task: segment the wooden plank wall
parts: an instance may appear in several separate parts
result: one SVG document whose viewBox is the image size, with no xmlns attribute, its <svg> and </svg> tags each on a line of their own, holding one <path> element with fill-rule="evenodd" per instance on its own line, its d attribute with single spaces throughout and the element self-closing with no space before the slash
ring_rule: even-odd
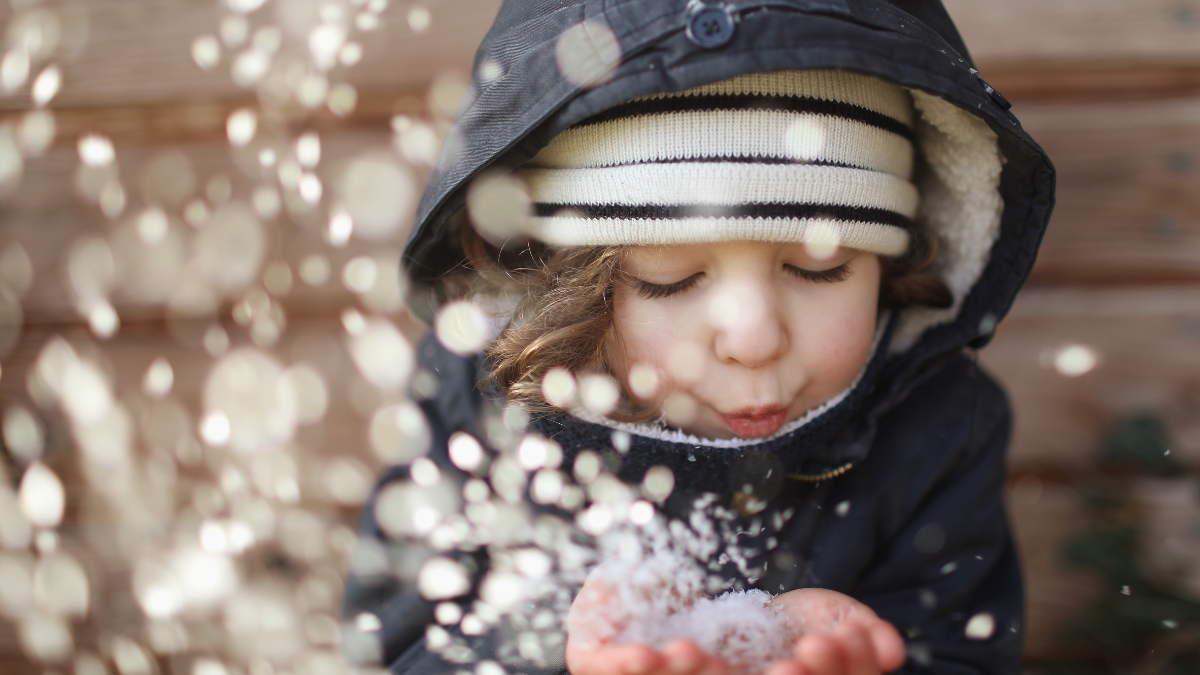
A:
<svg viewBox="0 0 1200 675">
<path fill-rule="evenodd" d="M 1087 611 L 1100 581 L 1065 566 L 1060 553 L 1065 540 L 1090 525 L 1077 489 L 1098 472 L 1094 457 L 1103 433 L 1129 414 L 1150 413 L 1164 419 L 1169 429 L 1173 454 L 1194 471 L 1200 461 L 1200 201 L 1200 6 L 1168 0 L 1079 2 L 945 0 L 985 78 L 1014 102 L 1014 112 L 1050 155 L 1059 171 L 1058 204 L 1031 280 L 981 359 L 1008 389 L 1016 412 L 1010 460 L 1011 485 L 1018 486 L 1010 503 L 1026 569 L 1029 607 L 1028 655 L 1034 662 L 1064 655 L 1058 630 Z M 1054 356 L 1068 345 L 1086 345 L 1099 357 L 1095 369 L 1079 377 L 1065 377 L 1054 368 Z"/>
<path fill-rule="evenodd" d="M 1030 284 L 980 359 L 1003 383 L 1014 400 L 1016 424 L 1011 457 L 1012 483 L 1040 488 L 1019 491 L 1011 506 L 1029 580 L 1029 657 L 1035 661 L 1060 654 L 1057 630 L 1094 597 L 1096 582 L 1060 564 L 1060 542 L 1089 523 L 1072 485 L 1095 469 L 1091 455 L 1103 430 L 1124 415 L 1150 410 L 1167 420 L 1178 457 L 1200 469 L 1200 197 L 1200 5 L 1176 0 L 946 0 L 984 77 L 1014 102 L 1014 110 L 1060 168 L 1059 205 Z M 196 35 L 217 32 L 221 8 L 210 0 L 102 0 L 51 3 L 61 18 L 63 89 L 53 102 L 58 138 L 45 156 L 27 161 L 20 189 L 0 200 L 0 248 L 19 242 L 32 260 L 35 283 L 22 300 L 27 325 L 19 345 L 0 362 L 0 403 L 28 402 L 24 376 L 44 341 L 55 335 L 87 336 L 64 281 L 64 250 L 78 236 L 119 227 L 73 194 L 77 139 L 86 132 L 110 136 L 132 201 L 128 214 L 137 212 L 137 187 L 164 152 L 183 152 L 193 170 L 196 195 L 224 175 L 234 199 L 248 199 L 256 181 L 236 170 L 225 139 L 224 120 L 236 108 L 254 104 L 252 93 L 231 83 L 229 51 L 211 72 L 196 67 L 188 52 Z M 380 29 L 360 35 L 364 57 L 357 66 L 332 70 L 333 77 L 357 87 L 359 108 L 343 121 L 325 112 L 279 119 L 279 133 L 322 132 L 322 178 L 333 182 L 339 161 L 393 142 L 387 120 L 398 110 L 433 122 L 424 93 L 443 72 L 465 73 L 498 0 L 442 0 L 427 5 L 433 19 L 427 32 L 415 33 L 406 20 L 417 4 L 397 1 L 382 12 Z M 290 360 L 303 336 L 328 334 L 354 297 L 337 282 L 343 263 L 360 254 L 396 254 L 404 236 L 382 243 L 354 241 L 340 249 L 323 242 L 319 223 L 270 223 L 269 259 L 286 261 L 296 271 L 301 259 L 319 253 L 331 262 L 332 281 L 314 287 L 297 281 L 292 293 L 279 299 L 289 318 L 288 336 L 275 351 Z M 162 305 L 115 299 L 123 324 L 116 337 L 101 344 L 122 388 L 134 388 L 146 363 L 163 353 L 175 364 L 180 399 L 196 407 L 199 383 L 213 360 L 199 347 L 179 347 L 167 333 Z M 343 404 L 331 410 L 315 446 L 334 438 L 348 447 L 361 448 L 362 414 Z M 1070 344 L 1088 345 L 1100 358 L 1094 371 L 1067 378 L 1052 367 L 1056 351 Z M 42 672 L 24 662 L 11 632 L 0 631 L 0 671 Z M 101 598 L 127 598 L 128 570 L 106 568 Z M 47 459 L 68 481 L 77 480 L 63 428 L 58 428 L 59 452 Z M 0 98 L 0 122 L 16 120 L 30 105 L 24 90 Z M 333 399 L 352 399 L 355 379 L 327 371 Z M 229 321 L 227 304 L 223 320 L 235 344 L 247 342 L 246 332 Z M 274 21 L 269 7 L 252 16 L 250 30 Z M 0 24 L 9 25 L 17 16 L 7 3 L 0 10 Z M 354 451 L 364 466 L 378 466 L 367 452 Z M 87 532 L 76 530 L 63 535 L 86 543 Z M 351 520 L 354 513 L 334 510 L 330 517 Z M 418 183 L 425 168 L 409 168 Z M 80 490 L 68 484 L 68 500 Z"/>
</svg>

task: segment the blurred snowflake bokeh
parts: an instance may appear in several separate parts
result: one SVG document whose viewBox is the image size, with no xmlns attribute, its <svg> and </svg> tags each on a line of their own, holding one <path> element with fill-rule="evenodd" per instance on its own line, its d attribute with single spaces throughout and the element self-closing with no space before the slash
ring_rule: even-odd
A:
<svg viewBox="0 0 1200 675">
<path fill-rule="evenodd" d="M 0 673 L 96 675 L 285 675 L 378 673 L 380 618 L 368 612 L 341 616 L 347 575 L 402 578 L 436 604 L 425 642 L 451 660 L 470 656 L 450 629 L 479 636 L 521 599 L 545 601 L 514 634 L 513 651 L 534 661 L 556 646 L 555 615 L 570 598 L 547 578 L 574 581 L 600 554 L 580 540 L 621 547 L 623 528 L 655 528 L 655 508 L 675 489 L 672 471 L 656 466 L 639 486 L 623 484 L 609 470 L 628 438 L 613 437 L 614 451 L 582 453 L 569 467 L 555 444 L 522 434 L 527 418 L 517 408 L 491 410 L 479 438 L 457 432 L 447 448 L 458 478 L 426 458 L 432 431 L 415 402 L 436 392 L 437 379 L 415 363 L 416 341 L 430 328 L 453 353 L 475 354 L 494 327 L 490 311 L 471 302 L 448 303 L 425 324 L 409 314 L 400 257 L 423 186 L 469 89 L 468 64 L 500 1 L 496 0 L 11 0 L 0 12 Z M 1196 242 L 1200 15 L 1187 3 L 945 0 L 989 82 L 1002 89 L 1060 169 L 1059 205 L 1030 284 L 979 358 L 1008 388 L 1016 408 L 1009 502 L 1028 580 L 1027 664 L 1031 673 L 1185 673 L 1200 669 L 1200 300 Z M 522 185 L 506 176 L 484 174 L 468 190 L 467 212 L 484 239 L 506 239 L 530 204 Z M 581 86 L 606 80 L 621 56 L 610 31 L 590 22 L 564 35 L 555 54 L 562 73 Z M 555 369 L 541 383 L 546 401 L 603 416 L 618 398 L 613 379 Z M 375 479 L 388 465 L 409 465 L 408 477 L 383 489 L 374 513 L 387 536 L 418 545 L 389 547 L 357 538 L 356 525 Z M 474 605 L 454 601 L 477 570 L 453 552 L 483 547 L 495 562 Z M 639 363 L 629 375 L 632 393 L 650 399 L 660 388 L 660 372 Z M 673 356 L 663 377 L 703 377 L 686 348 Z M 693 399 L 675 396 L 664 403 L 667 418 L 681 424 L 696 414 Z M 999 628 L 983 612 L 967 620 L 965 637 L 985 640 Z M 485 84 L 503 76 L 502 66 L 485 58 L 473 75 Z M 918 545 L 941 547 L 943 532 L 933 528 Z M 558 508 L 570 518 L 533 517 L 542 506 Z M 478 675 L 503 672 L 488 660 Z"/>
<path fill-rule="evenodd" d="M 0 11 L 5 38 L 0 63 L 0 210 L 0 422 L 4 454 L 0 472 L 0 671 L 201 675 L 376 672 L 378 619 L 364 615 L 343 625 L 340 604 L 355 545 L 357 517 L 381 466 L 418 460 L 427 447 L 429 430 L 411 395 L 434 387 L 430 374 L 417 372 L 412 348 L 424 327 L 408 314 L 400 256 L 420 191 L 468 85 L 462 70 L 496 7 L 447 1 L 435 7 L 384 0 L 151 0 L 141 3 L 16 0 Z M 471 352 L 482 342 L 479 309 L 465 304 L 444 318 L 450 340 Z M 421 36 L 440 20 L 462 23 L 464 44 L 431 43 Z"/>
</svg>

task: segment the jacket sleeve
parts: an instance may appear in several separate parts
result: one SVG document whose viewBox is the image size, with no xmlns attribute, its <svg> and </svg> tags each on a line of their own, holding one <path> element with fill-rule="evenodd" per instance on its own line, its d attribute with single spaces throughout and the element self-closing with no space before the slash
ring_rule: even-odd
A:
<svg viewBox="0 0 1200 675">
<path fill-rule="evenodd" d="M 350 662 L 381 664 L 397 675 L 449 675 L 460 672 L 474 672 L 476 664 L 485 661 L 512 662 L 500 629 L 477 636 L 464 635 L 458 626 L 449 626 L 427 633 L 429 627 L 438 625 L 434 611 L 436 604 L 421 597 L 415 583 L 417 567 L 434 552 L 420 541 L 389 537 L 376 518 L 376 504 L 380 494 L 390 483 L 408 480 L 408 467 L 398 465 L 384 472 L 363 508 L 343 604 L 343 651 Z M 427 457 L 440 467 L 444 479 L 465 480 L 465 476 L 449 461 L 448 442 L 452 432 L 464 430 L 481 439 L 486 437 L 481 428 L 482 397 L 475 386 L 478 364 L 449 354 L 431 337 L 417 347 L 421 366 L 437 374 L 440 384 L 437 395 L 419 405 L 429 424 L 431 441 Z M 456 558 L 475 574 L 471 592 L 453 600 L 468 611 L 477 594 L 479 581 L 488 570 L 488 557 L 484 550 L 468 551 L 442 551 L 435 554 Z M 506 667 L 506 672 L 536 675 L 557 675 L 564 672 L 560 658 L 552 654 L 544 668 L 528 663 L 519 668 Z M 444 644 L 430 645 L 429 635 Z M 366 621 L 358 620 L 366 612 Z"/>
<path fill-rule="evenodd" d="M 489 661 L 505 664 L 505 672 L 532 675 L 559 675 L 565 671 L 560 654 L 547 654 L 540 666 L 526 659 L 517 659 L 511 653 L 511 636 L 504 625 L 477 636 L 464 635 L 459 626 L 438 627 L 433 634 L 426 632 L 432 626 L 437 626 L 433 603 L 422 598 L 413 580 L 416 567 L 434 552 L 416 542 L 389 538 L 377 521 L 374 508 L 380 492 L 391 483 L 409 478 L 407 467 L 393 467 L 379 480 L 363 510 L 343 606 L 343 619 L 346 625 L 343 637 L 343 651 L 351 662 L 380 663 L 397 675 L 449 675 L 462 672 L 476 672 L 476 664 Z M 453 600 L 468 611 L 476 597 L 479 581 L 489 568 L 487 554 L 481 551 L 441 551 L 437 555 L 454 557 L 475 572 L 471 592 Z M 447 473 L 456 471 L 446 458 L 447 428 L 434 405 L 422 405 L 431 422 L 433 441 L 429 455 Z M 365 624 L 358 619 L 364 612 L 374 616 Z M 431 645 L 430 636 L 442 644 Z"/>
<path fill-rule="evenodd" d="M 490 636 L 465 636 L 456 625 L 435 634 L 446 643 L 439 649 L 430 649 L 427 631 L 430 626 L 437 626 L 434 603 L 422 597 L 415 582 L 420 565 L 436 552 L 415 539 L 389 537 L 379 524 L 375 508 L 380 494 L 390 483 L 408 480 L 408 467 L 397 466 L 388 470 L 377 483 L 363 510 L 343 604 L 343 619 L 346 624 L 342 650 L 351 662 L 386 665 L 392 674 L 449 675 L 465 669 L 472 671 L 476 662 L 495 659 L 495 643 Z M 433 440 L 428 456 L 440 465 L 444 476 L 458 471 L 447 461 L 447 430 L 436 406 L 427 403 L 421 406 L 431 424 Z M 487 567 L 487 556 L 482 551 L 468 552 L 455 550 L 435 553 L 456 559 L 474 572 L 473 590 Z M 453 600 L 468 609 L 475 595 L 473 591 Z M 364 613 L 374 616 L 365 622 L 358 619 Z"/>
<path fill-rule="evenodd" d="M 346 655 L 356 662 L 378 660 L 389 662 L 408 646 L 423 637 L 425 624 L 433 619 L 433 610 L 429 603 L 422 599 L 412 585 L 403 583 L 392 573 L 395 550 L 380 528 L 375 515 L 375 505 L 380 491 L 390 483 L 407 477 L 407 471 L 395 468 L 385 473 L 377 484 L 363 510 L 343 603 L 343 618 L 355 631 L 355 642 L 360 646 Z M 356 620 L 363 613 L 373 615 L 379 622 L 376 627 Z"/>
<path fill-rule="evenodd" d="M 876 502 L 876 551 L 848 591 L 896 626 L 907 641 L 909 658 L 901 673 L 948 675 L 1017 675 L 1021 667 L 1024 601 L 1021 573 L 1003 502 L 1005 478 L 1005 455 L 1010 433 L 1010 412 L 1006 396 L 988 376 L 969 363 L 951 378 L 933 384 L 945 403 L 924 406 L 928 410 L 900 416 L 903 421 L 880 430 L 894 435 L 887 450 L 893 453 L 876 478 L 891 484 L 891 490 L 879 486 L 878 495 L 892 495 Z M 916 452 L 902 452 L 905 445 Z"/>
</svg>

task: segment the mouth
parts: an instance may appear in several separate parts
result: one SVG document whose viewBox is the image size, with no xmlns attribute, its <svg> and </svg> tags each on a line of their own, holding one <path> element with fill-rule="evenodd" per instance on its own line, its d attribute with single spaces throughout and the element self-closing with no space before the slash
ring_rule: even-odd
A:
<svg viewBox="0 0 1200 675">
<path fill-rule="evenodd" d="M 755 406 L 736 411 L 728 414 L 717 412 L 718 417 L 732 432 L 741 437 L 749 439 L 766 437 L 775 433 L 786 422 L 787 410 L 784 406 Z"/>
</svg>

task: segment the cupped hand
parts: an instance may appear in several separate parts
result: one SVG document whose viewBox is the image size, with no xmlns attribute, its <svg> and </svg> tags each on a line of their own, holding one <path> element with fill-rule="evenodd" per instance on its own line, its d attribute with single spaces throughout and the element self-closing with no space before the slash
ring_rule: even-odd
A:
<svg viewBox="0 0 1200 675">
<path fill-rule="evenodd" d="M 683 638 L 672 639 L 659 651 L 645 644 L 633 643 L 618 643 L 613 640 L 624 628 L 619 622 L 620 608 L 614 606 L 617 596 L 611 585 L 603 580 L 598 570 L 591 573 L 570 607 L 567 623 L 566 664 L 570 675 L 729 675 L 729 667 L 724 661 L 701 650 L 693 641 Z"/>
<path fill-rule="evenodd" d="M 775 662 L 765 675 L 879 675 L 899 668 L 905 660 L 904 642 L 896 628 L 876 615 L 869 607 L 846 595 L 823 589 L 802 589 L 778 595 L 771 603 L 792 619 L 799 633 L 792 660 Z"/>
</svg>

